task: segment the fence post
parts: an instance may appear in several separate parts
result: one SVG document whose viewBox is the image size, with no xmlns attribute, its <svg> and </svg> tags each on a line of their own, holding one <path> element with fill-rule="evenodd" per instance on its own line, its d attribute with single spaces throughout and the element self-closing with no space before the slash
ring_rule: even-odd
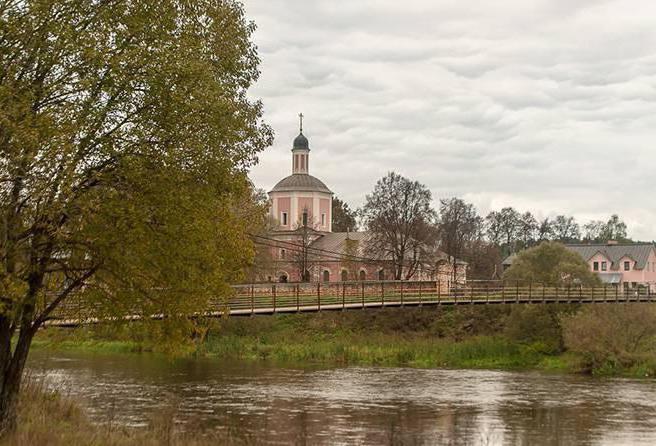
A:
<svg viewBox="0 0 656 446">
<path fill-rule="evenodd" d="M 579 285 L 579 304 L 582 303 L 583 295 L 583 286 L 581 285 Z"/>
<path fill-rule="evenodd" d="M 546 293 L 545 284 L 543 281 L 542 286 L 542 299 L 543 305 L 546 301 Z"/>
<path fill-rule="evenodd" d="M 529 282 L 529 290 L 528 299 L 529 303 L 532 303 L 532 282 Z"/>
<path fill-rule="evenodd" d="M 402 308 L 404 305 L 404 300 L 403 287 L 403 283 L 401 280 L 400 285 L 400 287 L 401 303 Z"/>
<path fill-rule="evenodd" d="M 608 302 L 607 301 L 607 289 L 608 285 L 606 283 L 604 286 L 604 303 Z"/>
<path fill-rule="evenodd" d="M 385 299 L 384 282 L 385 281 L 381 282 L 381 306 L 383 306 L 384 308 Z"/>
<path fill-rule="evenodd" d="M 619 282 L 616 287 L 615 285 L 615 301 L 618 302 L 619 298 Z"/>
<path fill-rule="evenodd" d="M 298 283 L 295 287 L 296 300 L 297 308 L 297 312 L 301 311 L 300 310 L 300 286 Z"/>
<path fill-rule="evenodd" d="M 317 303 L 318 311 L 322 310 L 321 309 L 321 282 L 318 282 L 317 285 L 317 291 L 318 305 Z"/>
<path fill-rule="evenodd" d="M 520 300 L 519 293 L 519 281 L 517 281 L 516 286 L 516 303 L 519 303 L 519 298 Z"/>
<path fill-rule="evenodd" d="M 489 284 L 490 283 L 486 284 L 486 304 L 489 304 L 490 294 L 489 288 Z"/>
<path fill-rule="evenodd" d="M 437 305 L 439 306 L 441 302 L 441 280 L 438 279 L 437 284 Z"/>
<path fill-rule="evenodd" d="M 255 314 L 254 313 L 254 287 L 255 286 L 251 285 L 250 301 L 251 307 L 251 315 Z"/>
<path fill-rule="evenodd" d="M 275 313 L 276 309 L 276 286 L 275 283 L 272 287 L 273 308 L 273 313 Z"/>
<path fill-rule="evenodd" d="M 506 304 L 505 303 L 505 282 L 502 281 L 501 284 L 501 291 L 502 303 Z"/>
<path fill-rule="evenodd" d="M 470 287 L 470 304 L 473 304 L 474 300 L 474 287 L 472 284 Z"/>
<path fill-rule="evenodd" d="M 342 286 L 342 310 L 346 309 L 345 308 L 345 283 L 343 283 Z"/>
<path fill-rule="evenodd" d="M 419 281 L 419 298 L 421 302 L 422 294 L 422 283 L 423 282 Z"/>
</svg>

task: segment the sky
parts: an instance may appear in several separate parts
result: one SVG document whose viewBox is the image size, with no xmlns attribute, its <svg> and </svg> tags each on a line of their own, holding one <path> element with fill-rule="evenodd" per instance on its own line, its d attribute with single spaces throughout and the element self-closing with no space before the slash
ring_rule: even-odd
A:
<svg viewBox="0 0 656 446">
<path fill-rule="evenodd" d="M 244 0 L 246 14 L 258 27 L 254 37 L 261 59 L 261 76 L 250 95 L 263 101 L 264 119 L 276 133 L 274 145 L 262 153 L 250 175 L 257 187 L 270 190 L 277 181 L 291 173 L 291 144 L 298 131 L 298 113 L 304 113 L 304 133 L 310 141 L 310 172 L 353 207 L 360 207 L 378 179 L 391 170 L 429 186 L 435 200 L 456 196 L 475 204 L 481 214 L 508 206 L 543 217 L 566 214 L 575 216 L 581 224 L 592 219 L 606 219 L 615 212 L 627 222 L 630 237 L 645 240 L 656 240 L 656 3 L 652 0 L 611 1 L 597 0 L 498 0 L 494 1 L 388 0 Z"/>
</svg>

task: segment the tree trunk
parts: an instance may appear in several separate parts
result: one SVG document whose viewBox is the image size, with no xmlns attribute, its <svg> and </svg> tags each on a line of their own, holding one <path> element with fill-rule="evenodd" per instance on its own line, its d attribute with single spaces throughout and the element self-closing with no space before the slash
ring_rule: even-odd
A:
<svg viewBox="0 0 656 446">
<path fill-rule="evenodd" d="M 23 373 L 29 350 L 34 333 L 32 327 L 27 326 L 21 329 L 18 341 L 13 353 L 8 355 L 0 378 L 0 438 L 4 438 L 16 429 L 17 417 L 17 404 Z M 7 345 L 11 341 L 10 337 L 7 339 L 0 339 L 0 344 Z M 7 334 L 11 336 L 10 332 L 2 332 L 3 338 Z"/>
</svg>

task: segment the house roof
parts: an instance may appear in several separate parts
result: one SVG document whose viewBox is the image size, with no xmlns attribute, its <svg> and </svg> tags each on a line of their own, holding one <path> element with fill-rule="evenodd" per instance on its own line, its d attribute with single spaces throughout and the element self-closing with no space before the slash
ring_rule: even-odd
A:
<svg viewBox="0 0 656 446">
<path fill-rule="evenodd" d="M 586 261 L 590 260 L 595 254 L 600 253 L 611 261 L 611 269 L 618 269 L 620 260 L 625 257 L 633 259 L 636 263 L 636 269 L 644 269 L 648 260 L 651 251 L 656 250 L 656 246 L 651 243 L 635 243 L 631 244 L 618 244 L 614 245 L 602 244 L 575 244 L 565 245 L 569 250 L 578 254 Z M 512 265 L 517 255 L 516 253 L 507 257 L 503 262 L 504 267 Z"/>
<path fill-rule="evenodd" d="M 612 263 L 611 268 L 616 267 L 622 258 L 627 257 L 633 259 L 636 263 L 636 268 L 641 269 L 645 268 L 647 262 L 650 254 L 656 247 L 650 243 L 635 243 L 633 244 L 618 244 L 614 245 L 602 244 L 592 244 L 588 245 L 582 244 L 565 245 L 568 249 L 580 255 L 587 261 L 598 253 L 609 259 Z"/>
<path fill-rule="evenodd" d="M 367 243 L 371 237 L 370 232 L 335 232 L 331 233 L 326 233 L 311 243 L 310 247 L 316 249 L 316 256 L 320 257 L 322 252 L 326 251 L 326 255 L 330 257 L 330 253 L 340 253 L 346 255 L 350 255 L 365 258 L 371 258 L 371 253 L 367 252 Z M 452 258 L 442 251 L 436 250 L 436 256 L 437 260 L 447 260 L 451 262 Z M 354 248 L 353 252 L 347 253 L 347 239 L 358 242 Z M 467 264 L 463 261 L 458 259 L 455 261 L 459 264 Z"/>
</svg>

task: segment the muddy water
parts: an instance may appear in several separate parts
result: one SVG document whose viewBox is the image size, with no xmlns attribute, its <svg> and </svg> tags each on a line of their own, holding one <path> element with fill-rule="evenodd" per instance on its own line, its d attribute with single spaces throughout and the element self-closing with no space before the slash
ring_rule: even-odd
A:
<svg viewBox="0 0 656 446">
<path fill-rule="evenodd" d="M 361 367 L 331 368 L 283 367 L 249 363 L 199 359 L 174 361 L 148 355 L 94 355 L 35 351 L 29 365 L 33 374 L 45 377 L 46 382 L 81 400 L 96 420 L 139 426 L 145 425 L 151 416 L 166 407 L 175 407 L 176 418 L 182 428 L 217 430 L 231 438 L 250 444 L 409 444 L 615 445 L 656 444 L 656 381 L 613 379 L 600 380 L 585 377 L 522 372 Z"/>
</svg>

